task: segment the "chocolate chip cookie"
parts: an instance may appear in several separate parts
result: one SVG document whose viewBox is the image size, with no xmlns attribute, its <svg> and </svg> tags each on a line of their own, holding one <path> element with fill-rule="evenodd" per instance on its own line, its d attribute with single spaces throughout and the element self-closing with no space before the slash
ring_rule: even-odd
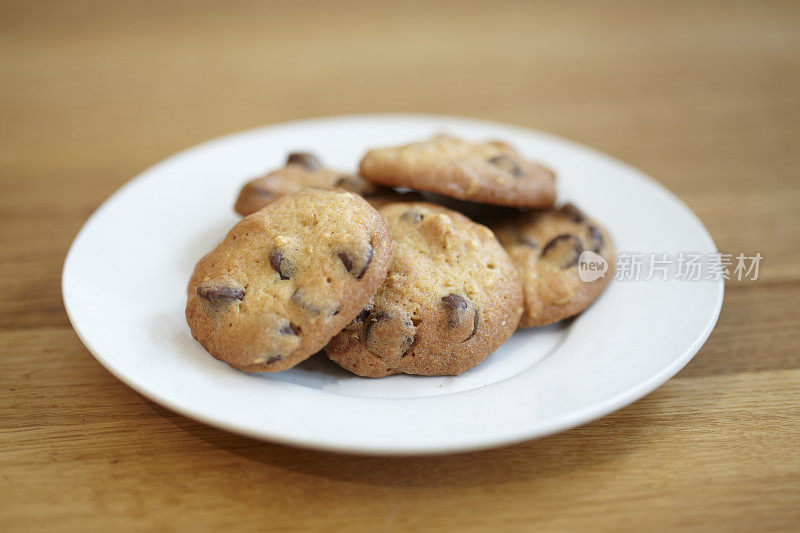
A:
<svg viewBox="0 0 800 533">
<path fill-rule="evenodd" d="M 234 208 L 239 214 L 246 216 L 260 209 L 280 197 L 300 190 L 305 187 L 332 188 L 338 188 L 366 196 L 376 194 L 383 189 L 375 186 L 359 177 L 326 168 L 315 155 L 308 153 L 291 153 L 288 157 L 285 167 L 276 170 L 266 175 L 250 181 L 243 187 L 235 204 Z"/>
<path fill-rule="evenodd" d="M 582 311 L 603 292 L 614 274 L 615 264 L 615 253 L 613 243 L 607 231 L 572 204 L 568 203 L 557 210 L 533 211 L 505 218 L 492 225 L 498 238 L 508 252 L 519 272 L 523 288 L 525 308 L 519 325 L 523 328 L 544 325 L 576 315 Z M 589 250 L 603 259 L 596 263 L 606 262 L 607 268 L 604 276 L 591 280 L 594 276 L 584 274 L 585 282 L 579 272 L 581 254 Z M 593 259 L 587 255 L 584 260 Z"/>
<path fill-rule="evenodd" d="M 285 196 L 240 221 L 214 250 L 200 260 L 189 283 L 186 317 L 194 338 L 212 355 L 235 368 L 248 372 L 272 372 L 290 368 L 318 351 L 362 310 L 384 280 L 391 262 L 391 242 L 385 223 L 376 210 L 356 194 L 320 189 L 304 189 L 297 193 Z"/>
<path fill-rule="evenodd" d="M 472 143 L 447 135 L 438 135 L 429 140 L 396 147 L 369 150 L 360 163 L 360 173 L 366 179 L 377 184 L 402 187 L 431 192 L 461 200 L 505 206 L 536 208 L 547 208 L 554 204 L 556 196 L 554 172 L 542 165 L 524 160 L 511 146 L 501 142 Z"/>
<path fill-rule="evenodd" d="M 393 261 L 386 279 L 364 310 L 326 346 L 325 351 L 332 360 L 352 372 L 365 377 L 378 377 L 399 373 L 429 375 L 457 375 L 477 365 L 502 344 L 515 330 L 522 311 L 522 295 L 517 273 L 507 254 L 488 228 L 473 222 L 459 213 L 437 205 L 421 202 L 387 204 L 379 210 L 392 235 Z"/>
</svg>

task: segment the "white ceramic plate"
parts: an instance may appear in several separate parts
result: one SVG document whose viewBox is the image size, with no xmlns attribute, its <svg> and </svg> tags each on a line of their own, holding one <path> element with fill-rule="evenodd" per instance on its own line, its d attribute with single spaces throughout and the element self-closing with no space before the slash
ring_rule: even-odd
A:
<svg viewBox="0 0 800 533">
<path fill-rule="evenodd" d="M 571 323 L 518 332 L 483 363 L 460 377 L 395 376 L 374 380 L 352 376 L 318 355 L 290 371 L 259 376 L 243 374 L 212 358 L 192 339 L 184 318 L 185 287 L 196 260 L 215 246 L 238 219 L 231 207 L 243 182 L 283 163 L 287 151 L 302 149 L 314 151 L 333 168 L 354 169 L 367 147 L 415 140 L 443 131 L 477 140 L 496 137 L 510 141 L 526 156 L 544 161 L 558 171 L 560 200 L 572 200 L 608 227 L 620 251 L 679 253 L 683 251 L 716 252 L 715 244 L 696 216 L 676 197 L 647 176 L 622 163 L 578 144 L 526 129 L 491 122 L 439 116 L 375 115 L 309 120 L 271 126 L 226 136 L 184 151 L 147 170 L 121 188 L 92 215 L 71 246 L 63 271 L 63 299 L 73 327 L 89 350 L 111 373 L 146 397 L 184 415 L 243 435 L 306 447 L 371 454 L 439 453 L 486 448 L 546 435 L 596 419 L 649 393 L 679 371 L 702 346 L 717 320 L 723 297 L 723 281 L 614 281 L 598 301 Z"/>
</svg>

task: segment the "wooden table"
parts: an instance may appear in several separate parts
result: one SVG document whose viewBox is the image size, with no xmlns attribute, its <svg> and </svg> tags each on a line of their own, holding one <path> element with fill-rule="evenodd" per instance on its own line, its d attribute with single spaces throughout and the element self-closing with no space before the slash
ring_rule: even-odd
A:
<svg viewBox="0 0 800 533">
<path fill-rule="evenodd" d="M 674 528 L 754 531 L 800 529 L 800 179 L 800 5 L 796 3 L 502 3 L 337 3 L 294 2 L 178 5 L 166 2 L 84 3 L 3 2 L 0 20 L 0 401 L 0 530 L 223 529 L 229 527 L 366 531 L 397 528 L 447 530 L 642 530 Z M 97 364 L 70 327 L 60 299 L 60 272 L 68 245 L 91 212 L 114 190 L 147 166 L 184 147 L 235 130 L 302 117 L 380 111 L 425 112 L 483 117 L 538 128 L 581 141 L 617 156 L 661 180 L 695 209 L 723 251 L 764 255 L 759 280 L 728 283 L 720 323 L 699 355 L 675 378 L 643 400 L 594 423 L 541 440 L 480 453 L 405 459 L 355 457 L 300 450 L 238 437 L 183 418 L 140 397 Z"/>
</svg>

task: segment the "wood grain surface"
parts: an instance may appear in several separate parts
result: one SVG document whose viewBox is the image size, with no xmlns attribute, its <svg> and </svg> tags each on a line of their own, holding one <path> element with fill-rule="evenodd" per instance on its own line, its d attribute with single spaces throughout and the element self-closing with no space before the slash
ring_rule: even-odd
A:
<svg viewBox="0 0 800 533">
<path fill-rule="evenodd" d="M 0 531 L 75 531 L 264 529 L 344 531 L 407 530 L 689 530 L 787 531 L 800 529 L 800 81 L 800 5 L 796 2 L 654 2 L 650 3 L 414 2 L 22 2 L 0 3 Z M 548 438 L 480 453 L 406 459 L 357 457 L 301 450 L 238 437 L 188 420 L 146 400 L 115 379 L 90 356 L 69 325 L 60 297 L 60 272 L 69 244 L 92 211 L 111 193 L 144 168 L 185 147 L 228 132 L 302 117 L 388 111 L 465 115 L 514 123 L 560 134 L 603 150 L 653 175 L 686 201 L 702 218 L 722 251 L 764 255 L 759 280 L 728 283 L 722 315 L 707 344 L 683 372 L 647 397 L 601 420 Z"/>
</svg>

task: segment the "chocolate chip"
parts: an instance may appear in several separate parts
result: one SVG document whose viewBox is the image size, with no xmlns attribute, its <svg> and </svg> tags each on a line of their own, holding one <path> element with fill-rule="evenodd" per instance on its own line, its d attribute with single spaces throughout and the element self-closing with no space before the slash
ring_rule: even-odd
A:
<svg viewBox="0 0 800 533">
<path fill-rule="evenodd" d="M 244 289 L 228 285 L 217 284 L 209 282 L 199 285 L 196 290 L 196 294 L 200 297 L 210 302 L 220 304 L 229 304 L 243 299 L 245 295 Z"/>
<path fill-rule="evenodd" d="M 474 336 L 477 330 L 479 319 L 479 313 L 474 303 L 468 298 L 453 293 L 441 298 L 441 303 L 447 314 L 449 328 L 453 329 L 460 328 L 465 321 L 468 320 L 470 309 L 473 311 L 472 326 L 470 333 L 462 342 L 468 340 Z"/>
<path fill-rule="evenodd" d="M 296 336 L 299 335 L 298 331 L 296 326 L 290 322 L 286 322 L 288 323 L 282 327 L 279 331 L 280 334 L 292 335 Z"/>
<path fill-rule="evenodd" d="M 538 248 L 538 244 L 536 240 L 531 237 L 526 235 L 523 235 L 519 237 L 519 241 L 526 246 L 530 247 L 531 248 Z"/>
<path fill-rule="evenodd" d="M 297 153 L 290 153 L 287 160 L 287 165 L 292 164 L 297 164 L 302 166 L 311 171 L 318 171 L 321 167 L 321 161 L 315 156 L 313 154 L 296 152 Z"/>
<path fill-rule="evenodd" d="M 578 207 L 571 203 L 566 203 L 559 209 L 559 213 L 566 216 L 575 222 L 580 223 L 584 222 L 586 219 L 585 215 Z"/>
<path fill-rule="evenodd" d="M 422 213 L 415 209 L 409 209 L 404 213 L 400 217 L 400 219 L 414 223 L 418 223 L 422 221 L 424 217 Z"/>
<path fill-rule="evenodd" d="M 357 279 L 361 279 L 365 274 L 373 256 L 373 249 L 370 244 L 363 254 L 358 254 L 351 251 L 341 251 L 337 253 L 337 256 L 341 261 L 346 270 Z"/>
<path fill-rule="evenodd" d="M 369 339 L 371 330 L 374 324 L 380 321 L 385 320 L 389 318 L 388 314 L 382 311 L 376 311 L 372 313 L 367 312 L 366 323 L 364 334 L 365 344 Z M 358 315 L 361 316 L 361 313 Z"/>
<path fill-rule="evenodd" d="M 598 227 L 594 225 L 590 225 L 589 228 L 590 244 L 593 252 L 598 253 L 604 244 L 604 239 L 602 233 Z"/>
<path fill-rule="evenodd" d="M 353 264 L 351 258 L 347 252 L 339 252 L 337 255 L 342 262 L 344 266 L 347 271 L 352 273 Z"/>
<path fill-rule="evenodd" d="M 576 235 L 570 234 L 561 234 L 550 240 L 544 247 L 541 254 L 541 258 L 555 259 L 561 268 L 565 269 L 576 265 L 583 250 L 582 241 Z"/>
<path fill-rule="evenodd" d="M 270 264 L 275 271 L 279 273 L 281 280 L 288 280 L 295 272 L 295 268 L 293 263 L 284 257 L 283 253 L 278 249 L 273 249 L 269 256 Z"/>
<path fill-rule="evenodd" d="M 267 364 L 269 364 L 277 362 L 282 360 L 283 358 L 282 356 L 278 355 L 274 356 L 272 356 L 268 358 L 265 362 Z"/>
<path fill-rule="evenodd" d="M 492 164 L 511 174 L 513 177 L 520 177 L 523 175 L 522 170 L 516 160 L 510 156 L 505 154 L 491 157 L 488 161 Z"/>
<path fill-rule="evenodd" d="M 416 328 L 412 321 L 399 312 L 391 313 L 380 310 L 370 313 L 364 332 L 364 343 L 368 350 L 379 358 L 392 359 L 405 356 L 415 341 Z"/>
<path fill-rule="evenodd" d="M 456 294 L 452 293 L 441 298 L 442 305 L 448 313 L 448 323 L 449 327 L 454 328 L 456 327 L 463 317 L 463 314 L 468 310 L 469 305 L 464 298 Z"/>
</svg>

